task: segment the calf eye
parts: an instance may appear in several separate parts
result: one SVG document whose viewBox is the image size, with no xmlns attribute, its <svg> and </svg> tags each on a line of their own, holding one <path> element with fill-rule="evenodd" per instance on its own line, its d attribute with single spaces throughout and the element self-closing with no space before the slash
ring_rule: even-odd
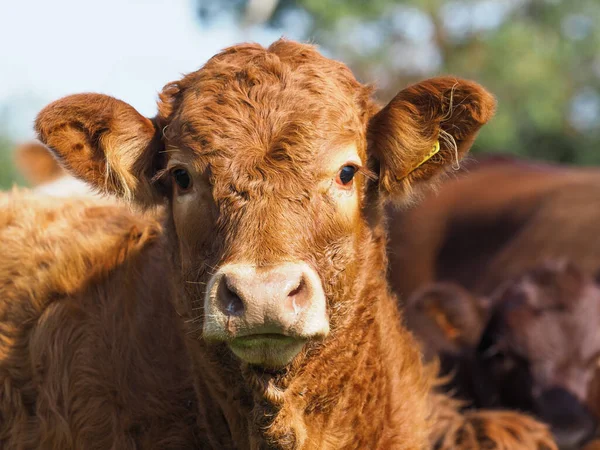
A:
<svg viewBox="0 0 600 450">
<path fill-rule="evenodd" d="M 341 185 L 346 187 L 350 187 L 352 185 L 353 179 L 357 170 L 357 167 L 353 165 L 344 165 L 340 170 L 336 178 L 336 182 Z"/>
<path fill-rule="evenodd" d="M 181 168 L 176 168 L 171 173 L 178 187 L 183 191 L 188 191 L 191 186 L 191 178 L 189 174 L 186 170 Z"/>
</svg>

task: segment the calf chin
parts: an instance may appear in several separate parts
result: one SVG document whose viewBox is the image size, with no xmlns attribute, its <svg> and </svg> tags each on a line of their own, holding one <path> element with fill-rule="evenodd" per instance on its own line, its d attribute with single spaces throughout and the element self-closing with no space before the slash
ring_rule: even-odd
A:
<svg viewBox="0 0 600 450">
<path fill-rule="evenodd" d="M 300 353 L 306 342 L 305 340 L 279 334 L 262 334 L 245 337 L 237 338 L 232 341 L 229 346 L 233 353 L 244 362 L 270 369 L 276 369 L 281 368 L 289 364 Z"/>
</svg>

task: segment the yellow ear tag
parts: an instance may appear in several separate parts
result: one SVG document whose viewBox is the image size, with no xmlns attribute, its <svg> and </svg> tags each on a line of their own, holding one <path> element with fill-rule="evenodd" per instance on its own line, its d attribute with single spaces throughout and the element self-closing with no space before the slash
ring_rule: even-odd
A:
<svg viewBox="0 0 600 450">
<path fill-rule="evenodd" d="M 437 140 L 434 145 L 432 149 L 425 157 L 421 162 L 412 169 L 405 175 L 397 179 L 400 179 L 398 180 L 405 178 L 420 167 L 434 156 L 440 151 L 440 145 L 439 140 Z"/>
</svg>

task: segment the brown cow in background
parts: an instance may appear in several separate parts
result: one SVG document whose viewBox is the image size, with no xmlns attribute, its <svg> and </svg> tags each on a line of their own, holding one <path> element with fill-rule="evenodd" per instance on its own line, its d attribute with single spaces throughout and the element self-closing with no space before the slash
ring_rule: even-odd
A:
<svg viewBox="0 0 600 450">
<path fill-rule="evenodd" d="M 477 349 L 477 356 L 489 385 L 494 387 L 493 395 L 482 396 L 479 405 L 483 407 L 506 407 L 532 412 L 551 426 L 559 446 L 564 449 L 576 449 L 593 435 L 598 419 L 592 415 L 590 409 L 598 411 L 597 399 L 593 395 L 594 384 L 600 383 L 597 372 L 600 361 L 600 286 L 596 280 L 583 272 L 574 264 L 563 261 L 550 261 L 526 272 L 501 286 L 493 299 L 494 305 L 487 325 Z"/>
<path fill-rule="evenodd" d="M 432 282 L 453 283 L 477 299 L 488 297 L 508 280 L 515 280 L 549 260 L 565 258 L 574 262 L 582 269 L 584 277 L 593 277 L 600 266 L 600 240 L 595 239 L 600 221 L 600 170 L 579 168 L 519 160 L 511 157 L 484 157 L 466 163 L 454 180 L 447 181 L 437 194 L 429 195 L 412 209 L 391 211 L 389 253 L 389 281 L 403 302 Z M 573 419 L 581 425 L 569 436 L 587 436 L 590 430 L 589 421 L 577 419 L 585 416 L 572 407 Z M 520 398 L 526 410 L 532 410 L 531 404 L 526 405 L 529 386 L 519 392 L 519 383 L 506 383 L 514 398 Z M 457 370 L 475 371 L 478 381 L 480 367 L 470 359 L 459 356 Z M 564 334 L 563 348 L 574 349 L 585 342 L 572 333 Z M 590 334 L 594 328 L 596 317 L 578 317 L 574 322 Z M 478 386 L 462 378 L 458 390 L 472 394 L 472 389 Z M 555 405 L 548 404 L 545 409 L 562 408 L 566 398 L 557 396 L 545 399 L 557 401 Z M 498 402 L 505 407 L 516 404 L 512 402 Z M 594 336 L 585 344 L 594 347 Z M 533 349 L 532 357 L 538 353 Z"/>
<path fill-rule="evenodd" d="M 485 299 L 476 297 L 455 283 L 442 282 L 428 284 L 414 292 L 406 301 L 404 307 L 404 316 L 407 325 L 422 345 L 422 350 L 426 361 L 440 360 L 440 374 L 450 377 L 445 387 L 457 399 L 465 400 L 468 407 L 478 407 L 480 396 L 489 394 L 481 389 L 481 385 L 487 382 L 481 371 L 476 356 L 476 350 L 489 317 L 488 303 Z"/>
<path fill-rule="evenodd" d="M 20 144 L 15 150 L 14 155 L 15 165 L 28 184 L 34 188 L 34 191 L 55 197 L 91 196 L 98 195 L 87 183 L 74 177 L 63 169 L 49 149 L 40 143 L 35 141 Z"/>
<path fill-rule="evenodd" d="M 440 358 L 443 373 L 451 377 L 446 388 L 465 400 L 467 407 L 484 408 L 509 408 L 533 413 L 550 425 L 561 449 L 577 449 L 593 435 L 598 421 L 600 376 L 597 370 L 600 356 L 600 286 L 596 280 L 582 272 L 575 264 L 560 260 L 546 262 L 504 283 L 489 299 L 476 297 L 458 285 L 447 282 L 434 283 L 415 291 L 406 303 L 406 323 L 421 342 L 427 359 Z"/>
<path fill-rule="evenodd" d="M 505 158 L 492 158 L 489 162 L 482 158 L 480 162 L 474 161 L 453 180 L 446 182 L 437 194 L 430 195 L 412 209 L 390 211 L 389 283 L 401 299 L 406 298 L 415 290 L 429 282 L 440 281 L 455 282 L 477 295 L 489 295 L 505 280 L 518 275 L 549 259 L 566 258 L 577 263 L 588 273 L 595 273 L 600 266 L 600 239 L 595 239 L 600 221 L 600 171 L 596 169 L 572 168 Z"/>
<path fill-rule="evenodd" d="M 165 232 L 181 295 L 178 306 L 188 326 L 187 345 L 195 370 L 195 384 L 201 408 L 198 422 L 203 443 L 208 448 L 278 449 L 377 448 L 420 449 L 430 445 L 430 423 L 442 424 L 444 408 L 431 407 L 432 392 L 414 340 L 402 325 L 395 298 L 390 295 L 386 280 L 385 231 L 382 206 L 387 199 L 399 199 L 434 178 L 469 149 L 479 128 L 493 115 L 494 99 L 477 84 L 449 77 L 431 79 L 403 90 L 379 113 L 370 98 L 371 89 L 359 84 L 345 66 L 320 56 L 312 47 L 281 40 L 266 49 L 254 44 L 233 47 L 212 58 L 203 68 L 164 88 L 156 119 L 143 118 L 130 106 L 111 97 L 93 94 L 74 95 L 55 102 L 41 112 L 36 122 L 37 133 L 69 170 L 92 185 L 144 206 L 168 203 Z M 490 429 L 503 437 L 497 448 L 554 448 L 542 427 L 515 413 L 470 414 L 471 434 L 463 426 L 446 428 L 434 440 L 443 448 L 474 448 L 480 441 L 490 444 Z"/>
</svg>

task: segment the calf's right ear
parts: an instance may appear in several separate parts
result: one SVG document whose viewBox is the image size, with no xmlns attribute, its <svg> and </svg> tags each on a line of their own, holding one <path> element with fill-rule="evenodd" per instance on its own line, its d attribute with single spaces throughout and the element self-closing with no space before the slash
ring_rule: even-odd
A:
<svg viewBox="0 0 600 450">
<path fill-rule="evenodd" d="M 128 104 L 109 96 L 98 94 L 76 94 L 61 99 L 50 104 L 39 113 L 35 123 L 35 129 L 40 140 L 48 146 L 69 172 L 101 191 L 144 205 L 150 205 L 159 202 L 162 197 L 159 191 L 152 182 L 152 177 L 158 168 L 161 142 L 153 122 L 140 114 Z"/>
<path fill-rule="evenodd" d="M 496 102 L 493 96 L 477 83 L 455 77 L 447 76 L 426 80 L 403 89 L 380 111 L 371 118 L 368 127 L 368 142 L 370 157 L 375 160 L 379 169 L 379 186 L 381 191 L 393 199 L 400 200 L 410 194 L 414 188 L 444 172 L 452 165 L 456 166 L 472 145 L 479 130 L 494 114 Z"/>
</svg>

